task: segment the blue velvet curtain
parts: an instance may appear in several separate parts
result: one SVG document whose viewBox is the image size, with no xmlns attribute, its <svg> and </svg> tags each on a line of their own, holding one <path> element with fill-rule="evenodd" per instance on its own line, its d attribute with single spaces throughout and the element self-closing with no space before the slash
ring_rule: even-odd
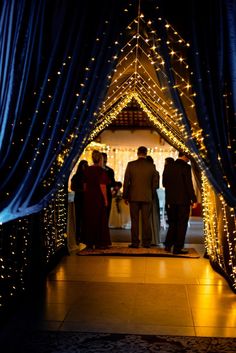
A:
<svg viewBox="0 0 236 353">
<path fill-rule="evenodd" d="M 185 1 L 181 0 L 171 9 L 172 3 L 168 2 L 164 6 L 169 6 L 170 22 L 178 14 L 177 28 L 183 31 L 183 37 L 185 33 L 191 44 L 188 60 L 193 70 L 192 82 L 196 95 L 195 100 L 198 124 L 202 130 L 206 150 L 203 157 L 196 142 L 191 136 L 190 123 L 177 89 L 173 89 L 175 81 L 171 68 L 171 63 L 166 42 L 162 41 L 163 45 L 162 49 L 166 64 L 166 71 L 169 77 L 170 89 L 174 102 L 183 116 L 182 120 L 189 137 L 187 144 L 189 148 L 199 156 L 199 161 L 207 176 L 217 192 L 222 194 L 230 207 L 236 207 L 236 100 L 236 2 L 232 0 L 209 0 L 205 2 L 199 2 L 195 0 Z M 159 23 L 159 28 L 162 32 L 162 39 L 167 36 L 163 21 L 161 27 Z M 164 2 L 160 1 L 162 7 Z"/>
<path fill-rule="evenodd" d="M 56 190 L 66 183 L 74 162 L 86 146 L 89 134 L 94 128 L 97 119 L 94 113 L 102 102 L 109 84 L 109 76 L 116 63 L 115 56 L 122 44 L 124 27 L 137 15 L 138 0 L 130 1 L 102 0 L 98 1 L 48 0 L 13 0 L 0 2 L 0 125 L 0 223 L 42 210 Z M 197 119 L 203 131 L 204 142 L 207 148 L 207 156 L 200 158 L 202 165 L 216 190 L 224 195 L 225 199 L 230 206 L 235 207 L 236 201 L 235 135 L 236 75 L 236 4 L 234 0 L 209 0 L 203 4 L 196 0 L 185 1 L 190 11 L 186 19 L 180 10 L 172 13 L 182 22 L 183 29 L 190 37 L 192 48 L 189 59 L 194 71 L 193 81 L 196 97 Z M 183 120 L 188 131 L 188 120 L 176 91 L 171 88 L 174 82 L 168 62 L 168 52 L 163 48 L 170 85 L 176 106 L 183 111 Z M 154 6 L 162 1 L 152 0 L 141 0 L 141 6 L 145 5 L 150 19 L 159 24 Z M 193 140 L 188 144 L 195 152 L 201 154 Z M 161 30 L 164 39 L 165 33 L 164 26 Z M 169 7 L 173 6 L 173 2 L 169 1 Z"/>
<path fill-rule="evenodd" d="M 199 7 L 194 1 L 193 12 L 195 16 L 193 23 L 192 39 L 193 47 L 192 60 L 195 73 L 194 78 L 194 84 L 197 95 L 196 102 L 198 121 L 204 132 L 204 142 L 207 148 L 207 157 L 206 164 L 208 176 L 218 192 L 222 193 L 229 206 L 236 207 L 236 106 L 236 2 L 233 0 L 218 0 L 207 2 Z"/>
<path fill-rule="evenodd" d="M 55 0 L 51 1 L 43 0 L 14 0 L 0 2 L 0 91 L 1 95 L 0 108 L 0 196 L 0 222 L 5 222 L 41 210 L 47 203 L 57 189 L 66 183 L 74 160 L 86 146 L 88 136 L 95 122 L 94 113 L 103 99 L 109 82 L 108 76 L 116 62 L 113 58 L 119 47 L 114 41 L 122 41 L 121 29 L 127 20 L 123 2 L 103 0 L 97 2 L 91 1 Z"/>
</svg>

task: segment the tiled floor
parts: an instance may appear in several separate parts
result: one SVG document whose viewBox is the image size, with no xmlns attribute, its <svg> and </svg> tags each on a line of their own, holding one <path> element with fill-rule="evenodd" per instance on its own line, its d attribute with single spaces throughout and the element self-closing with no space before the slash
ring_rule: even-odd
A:
<svg viewBox="0 0 236 353">
<path fill-rule="evenodd" d="M 28 304 L 30 316 L 26 319 L 29 326 L 36 325 L 44 329 L 61 330 L 70 330 L 96 332 L 132 333 L 207 336 L 221 336 L 236 337 L 236 295 L 232 292 L 224 278 L 213 270 L 208 260 L 203 257 L 204 251 L 203 244 L 187 244 L 187 247 L 194 247 L 202 256 L 198 259 L 158 257 L 140 257 L 78 256 L 74 253 L 64 258 L 58 266 L 49 274 L 44 293 L 39 293 L 39 298 Z"/>
</svg>

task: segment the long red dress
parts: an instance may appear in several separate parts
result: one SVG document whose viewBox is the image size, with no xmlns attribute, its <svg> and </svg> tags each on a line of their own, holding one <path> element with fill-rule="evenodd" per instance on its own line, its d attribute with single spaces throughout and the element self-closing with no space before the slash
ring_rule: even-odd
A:
<svg viewBox="0 0 236 353">
<path fill-rule="evenodd" d="M 105 204 L 104 197 L 100 188 L 100 184 L 104 184 L 107 185 L 109 181 L 106 173 L 104 169 L 97 165 L 93 165 L 88 167 L 85 171 L 85 182 L 84 205 L 84 233 L 82 237 L 82 242 L 88 246 L 92 248 L 94 246 L 97 248 L 107 247 L 111 245 L 110 234 L 108 225 L 107 212 Z"/>
</svg>

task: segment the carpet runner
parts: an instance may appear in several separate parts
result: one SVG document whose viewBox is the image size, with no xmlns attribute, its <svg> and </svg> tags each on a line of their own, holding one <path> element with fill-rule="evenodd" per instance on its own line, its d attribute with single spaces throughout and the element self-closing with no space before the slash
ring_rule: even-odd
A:
<svg viewBox="0 0 236 353">
<path fill-rule="evenodd" d="M 189 253 L 185 254 L 174 254 L 170 252 L 166 252 L 164 248 L 153 247 L 149 248 L 139 248 L 135 249 L 122 246 L 112 246 L 111 248 L 107 249 L 99 249 L 89 250 L 83 249 L 78 252 L 77 253 L 78 256 L 95 256 L 93 255 L 100 256 L 133 256 L 156 257 L 169 257 L 200 258 L 200 256 L 197 251 L 193 248 L 188 248 Z"/>
</svg>

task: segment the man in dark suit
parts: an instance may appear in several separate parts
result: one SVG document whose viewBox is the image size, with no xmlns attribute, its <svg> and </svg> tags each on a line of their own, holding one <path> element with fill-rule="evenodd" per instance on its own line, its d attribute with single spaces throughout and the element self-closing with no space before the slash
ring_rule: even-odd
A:
<svg viewBox="0 0 236 353">
<path fill-rule="evenodd" d="M 191 172 L 191 167 L 188 163 L 190 159 L 180 151 L 178 158 L 170 167 L 167 167 L 163 174 L 163 185 L 165 188 L 168 221 L 169 225 L 165 241 L 165 250 L 170 252 L 173 245 L 173 254 L 185 254 L 189 252 L 185 249 L 183 249 L 184 246 L 190 211 L 190 205 L 195 208 L 197 204 L 197 201 L 193 186 Z"/>
<path fill-rule="evenodd" d="M 107 153 L 103 152 L 102 151 L 103 161 L 103 165 L 108 177 L 109 181 L 107 185 L 107 199 L 108 203 L 107 210 L 108 223 L 109 221 L 110 213 L 111 209 L 112 199 L 112 189 L 115 185 L 115 182 L 114 171 L 111 167 L 107 166 Z"/>
<path fill-rule="evenodd" d="M 143 146 L 140 146 L 137 151 L 138 159 L 134 161 L 129 162 L 126 168 L 123 187 L 123 197 L 127 205 L 129 202 L 131 222 L 131 243 L 128 247 L 134 248 L 138 248 L 140 243 L 139 234 L 139 212 L 141 209 L 142 229 L 142 246 L 146 248 L 150 247 L 152 238 L 151 229 L 151 219 L 152 203 L 155 191 L 158 187 L 158 180 L 155 165 L 146 160 L 147 152 L 147 148 Z"/>
</svg>

